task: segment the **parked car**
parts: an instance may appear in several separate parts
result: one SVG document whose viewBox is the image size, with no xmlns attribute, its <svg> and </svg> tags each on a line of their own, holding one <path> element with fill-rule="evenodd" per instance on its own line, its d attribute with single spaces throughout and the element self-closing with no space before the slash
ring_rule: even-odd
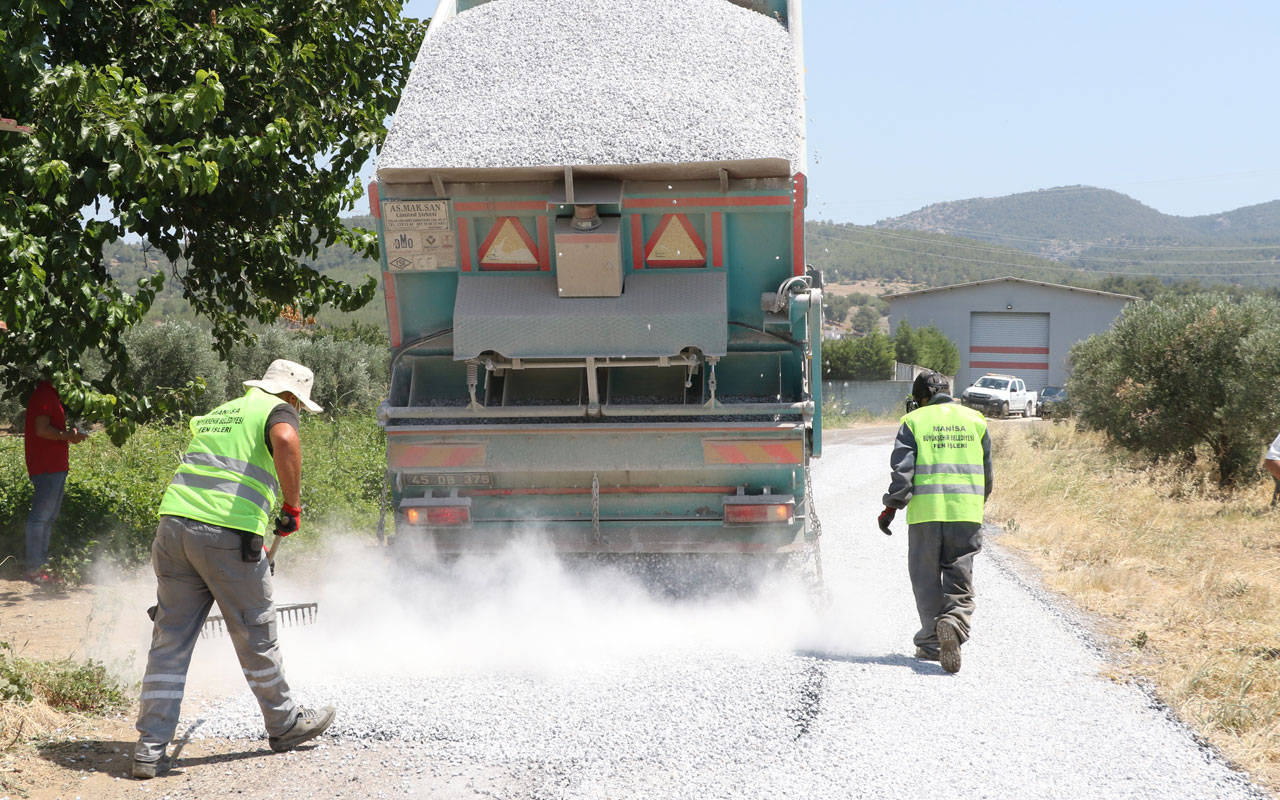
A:
<svg viewBox="0 0 1280 800">
<path fill-rule="evenodd" d="M 1040 391 L 1039 403 L 1040 415 L 1045 418 L 1064 415 L 1068 408 L 1068 400 L 1066 390 L 1061 387 L 1045 387 Z"/>
<path fill-rule="evenodd" d="M 988 374 L 983 376 L 963 392 L 960 398 L 962 404 L 980 411 L 988 416 L 1005 416 L 1012 412 L 1025 417 L 1033 416 L 1036 412 L 1036 395 L 1034 391 L 1028 391 L 1023 380 L 1012 375 Z"/>
</svg>

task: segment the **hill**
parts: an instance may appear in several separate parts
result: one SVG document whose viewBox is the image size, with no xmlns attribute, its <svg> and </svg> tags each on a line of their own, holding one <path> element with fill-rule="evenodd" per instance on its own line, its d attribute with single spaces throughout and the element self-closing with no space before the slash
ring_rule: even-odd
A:
<svg viewBox="0 0 1280 800">
<path fill-rule="evenodd" d="M 1102 275 L 1156 273 L 1157 277 L 1172 280 L 1187 278 L 1249 286 L 1280 286 L 1280 200 L 1211 215 L 1184 217 L 1164 214 L 1120 193 L 1089 186 L 1066 186 L 993 198 L 978 198 L 934 204 L 912 213 L 878 222 L 873 229 L 959 235 L 986 245 L 1030 252 L 1067 266 Z"/>
</svg>

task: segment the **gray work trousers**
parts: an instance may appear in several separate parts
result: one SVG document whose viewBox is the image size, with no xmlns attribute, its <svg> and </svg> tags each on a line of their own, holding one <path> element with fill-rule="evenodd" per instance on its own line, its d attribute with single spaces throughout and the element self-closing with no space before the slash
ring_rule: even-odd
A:
<svg viewBox="0 0 1280 800">
<path fill-rule="evenodd" d="M 266 556 L 256 563 L 243 561 L 240 552 L 240 537 L 237 531 L 176 516 L 161 516 L 151 554 L 158 587 L 152 642 L 140 694 L 140 712 L 136 727 L 140 735 L 134 755 L 138 761 L 154 761 L 161 757 L 176 731 L 189 665 L 198 636 L 213 603 L 217 602 L 247 681 L 261 708 L 269 736 L 287 733 L 299 714 L 284 676 L 278 641 L 270 572 Z"/>
<path fill-rule="evenodd" d="M 908 566 L 921 627 L 914 637 L 915 646 L 936 654 L 940 646 L 935 630 L 937 621 L 944 616 L 957 627 L 961 644 L 969 639 L 971 618 L 974 608 L 973 581 L 973 558 L 982 547 L 981 522 L 926 522 L 908 525 Z"/>
</svg>

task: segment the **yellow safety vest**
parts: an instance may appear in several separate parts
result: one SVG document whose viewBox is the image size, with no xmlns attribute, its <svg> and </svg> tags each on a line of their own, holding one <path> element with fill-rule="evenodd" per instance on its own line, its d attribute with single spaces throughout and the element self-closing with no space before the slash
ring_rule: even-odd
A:
<svg viewBox="0 0 1280 800">
<path fill-rule="evenodd" d="M 911 430 L 916 442 L 916 458 L 912 497 L 907 506 L 907 524 L 935 521 L 954 522 L 982 522 L 985 494 L 984 457 L 982 441 L 986 432 L 986 420 L 980 413 L 954 402 L 923 406 L 903 417 L 902 421 Z"/>
<path fill-rule="evenodd" d="M 282 402 L 280 398 L 252 387 L 245 395 L 191 420 L 192 440 L 160 504 L 159 515 L 173 515 L 265 536 L 270 526 L 270 517 L 279 489 L 275 465 L 264 439 L 265 423 L 271 411 Z"/>
</svg>

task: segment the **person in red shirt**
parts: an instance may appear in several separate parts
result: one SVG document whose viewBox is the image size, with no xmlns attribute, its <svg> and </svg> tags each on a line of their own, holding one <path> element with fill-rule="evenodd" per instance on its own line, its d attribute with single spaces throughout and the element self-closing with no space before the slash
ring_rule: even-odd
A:
<svg viewBox="0 0 1280 800">
<path fill-rule="evenodd" d="M 45 584 L 53 579 L 45 568 L 48 558 L 52 527 L 60 512 L 69 466 L 69 444 L 79 443 L 88 438 L 87 434 L 66 427 L 66 416 L 57 391 L 49 381 L 42 380 L 29 398 L 26 411 L 24 445 L 27 468 L 33 487 L 32 507 L 26 522 L 26 579 Z"/>
</svg>

